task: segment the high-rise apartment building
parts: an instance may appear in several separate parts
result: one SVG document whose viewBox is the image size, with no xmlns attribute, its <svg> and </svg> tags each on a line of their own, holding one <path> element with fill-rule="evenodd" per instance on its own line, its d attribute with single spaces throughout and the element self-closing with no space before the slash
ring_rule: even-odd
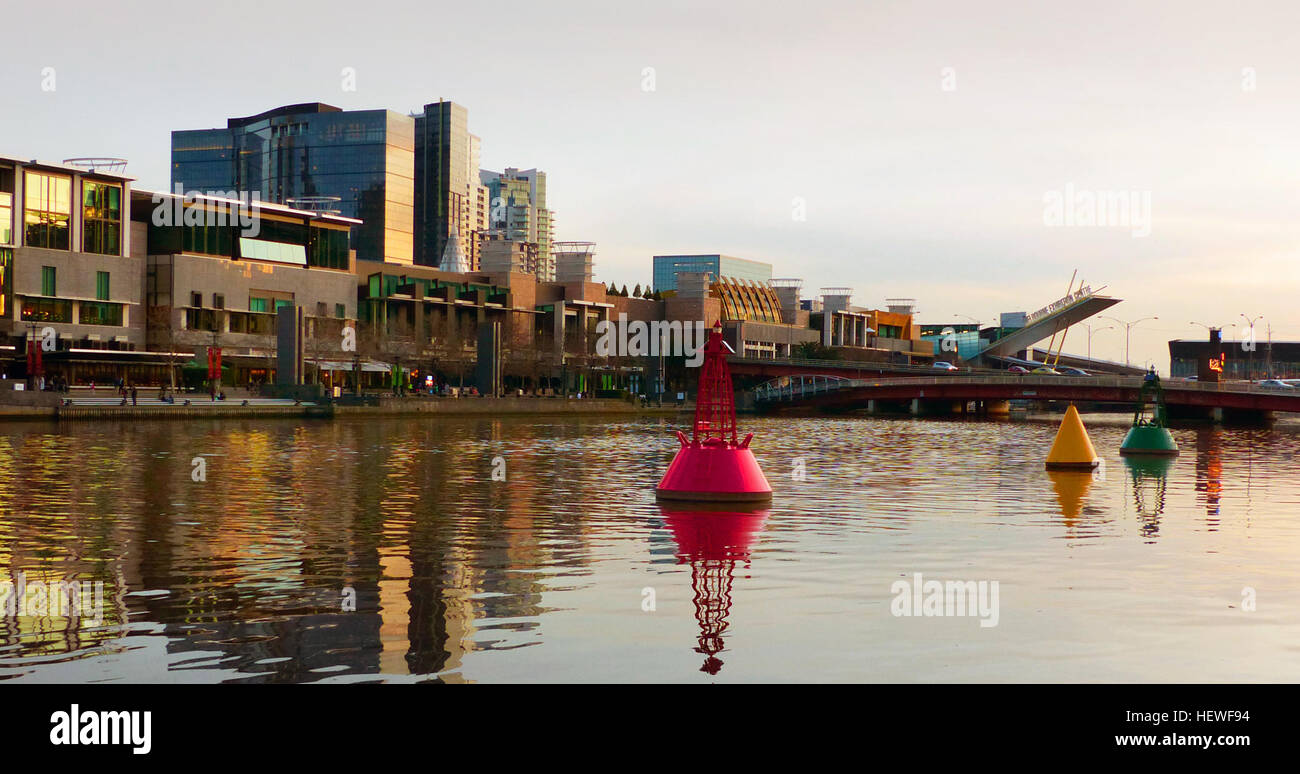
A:
<svg viewBox="0 0 1300 774">
<path fill-rule="evenodd" d="M 344 111 L 321 102 L 277 107 L 254 116 L 228 119 L 227 128 L 173 131 L 171 183 L 186 191 L 214 194 L 245 193 L 254 199 L 329 212 L 361 220 L 353 235 L 353 245 L 362 259 L 412 264 L 416 221 L 415 154 L 415 119 L 389 110 Z"/>
<path fill-rule="evenodd" d="M 512 240 L 537 244 L 539 278 L 549 282 L 555 280 L 555 258 L 551 251 L 554 238 L 554 213 L 547 208 L 546 191 L 546 173 L 536 169 L 522 170 L 507 167 L 503 172 L 480 170 L 480 179 L 487 189 L 489 200 L 489 213 L 488 226 L 492 231 Z"/>
</svg>

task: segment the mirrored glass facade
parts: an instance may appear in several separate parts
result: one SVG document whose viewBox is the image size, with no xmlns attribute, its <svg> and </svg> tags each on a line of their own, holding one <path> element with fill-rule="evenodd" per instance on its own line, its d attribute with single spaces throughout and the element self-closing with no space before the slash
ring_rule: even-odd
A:
<svg viewBox="0 0 1300 774">
<path fill-rule="evenodd" d="M 172 183 L 186 190 L 230 196 L 231 192 L 245 193 L 257 199 L 305 208 L 304 200 L 312 201 L 312 206 L 364 221 L 353 229 L 352 244 L 359 258 L 404 263 L 412 263 L 414 218 L 414 119 L 387 110 L 341 111 L 328 105 L 312 104 L 280 108 L 249 118 L 230 119 L 227 128 L 172 132 Z"/>
<path fill-rule="evenodd" d="M 741 280 L 748 280 L 759 283 L 766 283 L 772 279 L 772 264 L 718 254 L 668 255 L 653 256 L 652 284 L 656 291 L 676 290 L 676 274 L 680 272 L 706 272 L 712 274 L 714 278 L 725 277 Z"/>
</svg>

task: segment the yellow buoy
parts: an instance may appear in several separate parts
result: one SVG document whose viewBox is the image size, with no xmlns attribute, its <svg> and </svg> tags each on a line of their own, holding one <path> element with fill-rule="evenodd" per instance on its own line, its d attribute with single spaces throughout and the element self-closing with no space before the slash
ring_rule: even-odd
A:
<svg viewBox="0 0 1300 774">
<path fill-rule="evenodd" d="M 1045 466 L 1050 469 L 1090 469 L 1097 466 L 1100 461 L 1075 406 L 1071 404 L 1068 408 L 1050 451 Z"/>
</svg>

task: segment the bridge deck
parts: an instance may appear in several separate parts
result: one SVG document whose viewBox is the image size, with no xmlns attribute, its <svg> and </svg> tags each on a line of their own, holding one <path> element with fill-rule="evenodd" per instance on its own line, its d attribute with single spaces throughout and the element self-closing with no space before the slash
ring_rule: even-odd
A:
<svg viewBox="0 0 1300 774">
<path fill-rule="evenodd" d="M 823 378 L 821 382 L 792 381 L 790 387 L 765 384 L 754 390 L 756 404 L 775 408 L 781 404 L 846 409 L 864 404 L 869 400 L 1055 400 L 1091 402 L 1137 403 L 1142 382 L 1142 377 L 1122 376 L 1097 376 L 1081 377 L 966 373 L 962 374 L 902 378 L 850 379 Z M 1212 383 L 1165 381 L 1163 385 L 1167 405 L 1175 405 L 1262 411 L 1300 412 L 1300 389 L 1275 388 L 1243 383 Z"/>
</svg>

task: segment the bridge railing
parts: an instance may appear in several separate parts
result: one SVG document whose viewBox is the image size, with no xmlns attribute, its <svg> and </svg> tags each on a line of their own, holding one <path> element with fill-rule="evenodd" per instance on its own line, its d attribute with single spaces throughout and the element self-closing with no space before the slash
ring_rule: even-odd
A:
<svg viewBox="0 0 1300 774">
<path fill-rule="evenodd" d="M 792 401 L 840 390 L 868 387 L 889 387 L 896 386 L 923 387 L 957 383 L 989 385 L 1016 385 L 1028 388 L 1051 386 L 1117 388 L 1139 389 L 1144 381 L 1141 376 L 1086 376 L 993 374 L 975 372 L 955 373 L 946 371 L 944 375 L 931 375 L 920 377 L 853 379 L 829 376 L 807 375 L 786 377 L 760 385 L 753 390 L 755 401 Z M 1300 398 L 1300 389 L 1262 386 L 1243 382 L 1207 383 L 1177 380 L 1161 380 L 1165 391 L 1228 392 L 1291 396 Z"/>
<path fill-rule="evenodd" d="M 844 360 L 786 358 L 764 358 L 729 355 L 728 363 L 751 363 L 761 365 L 777 365 L 847 370 L 876 371 L 894 373 L 934 374 L 937 370 L 931 365 L 896 364 L 884 362 Z M 972 373 L 988 369 L 973 369 L 969 367 L 963 367 L 957 372 L 946 373 Z"/>
<path fill-rule="evenodd" d="M 794 400 L 839 389 L 861 381 L 830 375 L 795 375 L 772 380 L 753 389 L 755 400 Z"/>
</svg>

